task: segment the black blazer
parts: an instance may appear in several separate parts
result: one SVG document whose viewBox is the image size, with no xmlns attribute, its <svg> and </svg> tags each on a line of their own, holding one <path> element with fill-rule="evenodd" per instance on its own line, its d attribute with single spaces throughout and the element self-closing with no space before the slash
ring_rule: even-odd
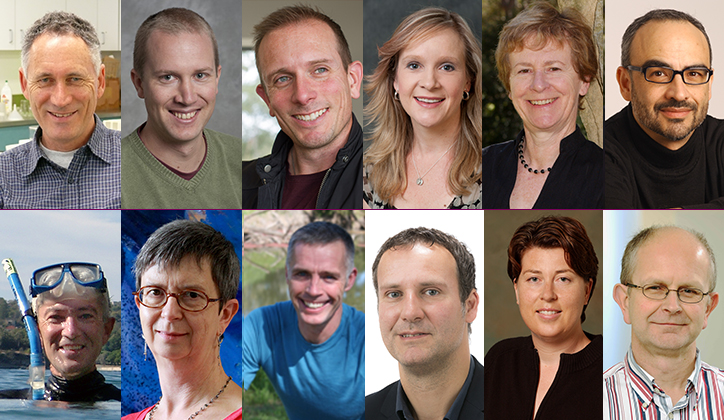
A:
<svg viewBox="0 0 724 420">
<path fill-rule="evenodd" d="M 484 420 L 484 368 L 473 356 L 474 366 L 473 377 L 459 416 L 460 420 Z M 398 419 L 395 410 L 396 403 L 397 381 L 376 393 L 366 396 L 365 401 L 365 420 L 375 420 Z"/>
</svg>

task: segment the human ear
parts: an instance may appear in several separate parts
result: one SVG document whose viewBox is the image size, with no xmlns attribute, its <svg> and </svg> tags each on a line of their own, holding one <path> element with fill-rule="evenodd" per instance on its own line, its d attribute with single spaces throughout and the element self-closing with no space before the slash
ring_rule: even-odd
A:
<svg viewBox="0 0 724 420">
<path fill-rule="evenodd" d="M 616 72 L 616 78 L 618 82 L 621 95 L 627 101 L 631 102 L 631 74 L 629 70 L 619 65 Z"/>
<path fill-rule="evenodd" d="M 619 283 L 614 286 L 613 293 L 613 297 L 621 309 L 624 320 L 627 324 L 631 324 L 630 316 L 628 307 L 630 298 L 628 294 L 628 290 L 626 286 L 620 283 Z"/>
</svg>

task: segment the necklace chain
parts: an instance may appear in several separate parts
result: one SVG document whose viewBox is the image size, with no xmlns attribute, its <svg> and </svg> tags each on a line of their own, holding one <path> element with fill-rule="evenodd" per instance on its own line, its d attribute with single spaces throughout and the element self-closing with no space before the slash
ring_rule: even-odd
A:
<svg viewBox="0 0 724 420">
<path fill-rule="evenodd" d="M 418 176 L 416 182 L 417 186 L 422 186 L 424 182 L 423 179 L 435 166 L 449 151 L 451 148 L 455 143 L 454 141 L 446 150 L 425 173 L 421 176 L 416 164 L 416 163 L 413 151 L 411 153 L 414 167 Z"/>
<path fill-rule="evenodd" d="M 188 420 L 191 420 L 195 418 L 201 413 L 209 406 L 216 401 L 223 392 L 224 392 L 232 378 L 229 375 L 227 380 L 223 386 L 219 391 L 210 401 L 206 403 L 198 410 L 194 413 L 189 416 Z M 154 406 L 149 413 L 148 419 L 151 420 L 161 401 L 162 395 Z"/>
<path fill-rule="evenodd" d="M 523 135 L 521 139 L 520 143 L 518 147 L 518 155 L 521 163 L 525 169 L 532 173 L 537 174 L 544 174 L 552 170 L 552 166 L 545 169 L 534 169 L 530 167 L 526 162 L 524 158 L 523 152 L 525 139 L 525 135 Z"/>
</svg>

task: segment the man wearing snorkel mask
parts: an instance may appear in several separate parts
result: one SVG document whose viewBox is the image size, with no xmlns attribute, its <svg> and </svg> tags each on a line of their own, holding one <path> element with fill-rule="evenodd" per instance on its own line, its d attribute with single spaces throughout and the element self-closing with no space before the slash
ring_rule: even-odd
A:
<svg viewBox="0 0 724 420">
<path fill-rule="evenodd" d="M 115 323 L 115 318 L 110 316 L 110 301 L 106 280 L 100 265 L 88 263 L 62 263 L 40 268 L 33 273 L 30 286 L 33 310 L 35 314 L 45 355 L 50 363 L 51 376 L 46 381 L 44 396 L 46 400 L 71 401 L 75 402 L 89 401 L 121 400 L 121 391 L 113 385 L 105 383 L 105 378 L 96 369 L 95 362 L 108 339 Z M 11 398 L 30 398 L 30 389 L 2 391 L 0 397 Z"/>
</svg>

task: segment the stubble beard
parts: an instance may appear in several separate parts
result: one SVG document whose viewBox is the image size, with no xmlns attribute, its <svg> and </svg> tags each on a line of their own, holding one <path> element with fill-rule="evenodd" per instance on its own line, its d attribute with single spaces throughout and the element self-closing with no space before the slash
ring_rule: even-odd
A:
<svg viewBox="0 0 724 420">
<path fill-rule="evenodd" d="M 632 97 L 631 101 L 633 113 L 640 125 L 658 134 L 671 141 L 675 142 L 688 139 L 691 133 L 702 124 L 708 112 L 708 98 L 700 109 L 695 102 L 687 101 L 681 101 L 671 100 L 659 102 L 651 106 L 644 103 L 634 89 L 632 92 Z M 668 127 L 657 117 L 660 110 L 668 107 L 687 108 L 693 110 L 693 118 L 690 124 L 686 124 L 686 118 L 682 119 L 668 119 Z"/>
</svg>

